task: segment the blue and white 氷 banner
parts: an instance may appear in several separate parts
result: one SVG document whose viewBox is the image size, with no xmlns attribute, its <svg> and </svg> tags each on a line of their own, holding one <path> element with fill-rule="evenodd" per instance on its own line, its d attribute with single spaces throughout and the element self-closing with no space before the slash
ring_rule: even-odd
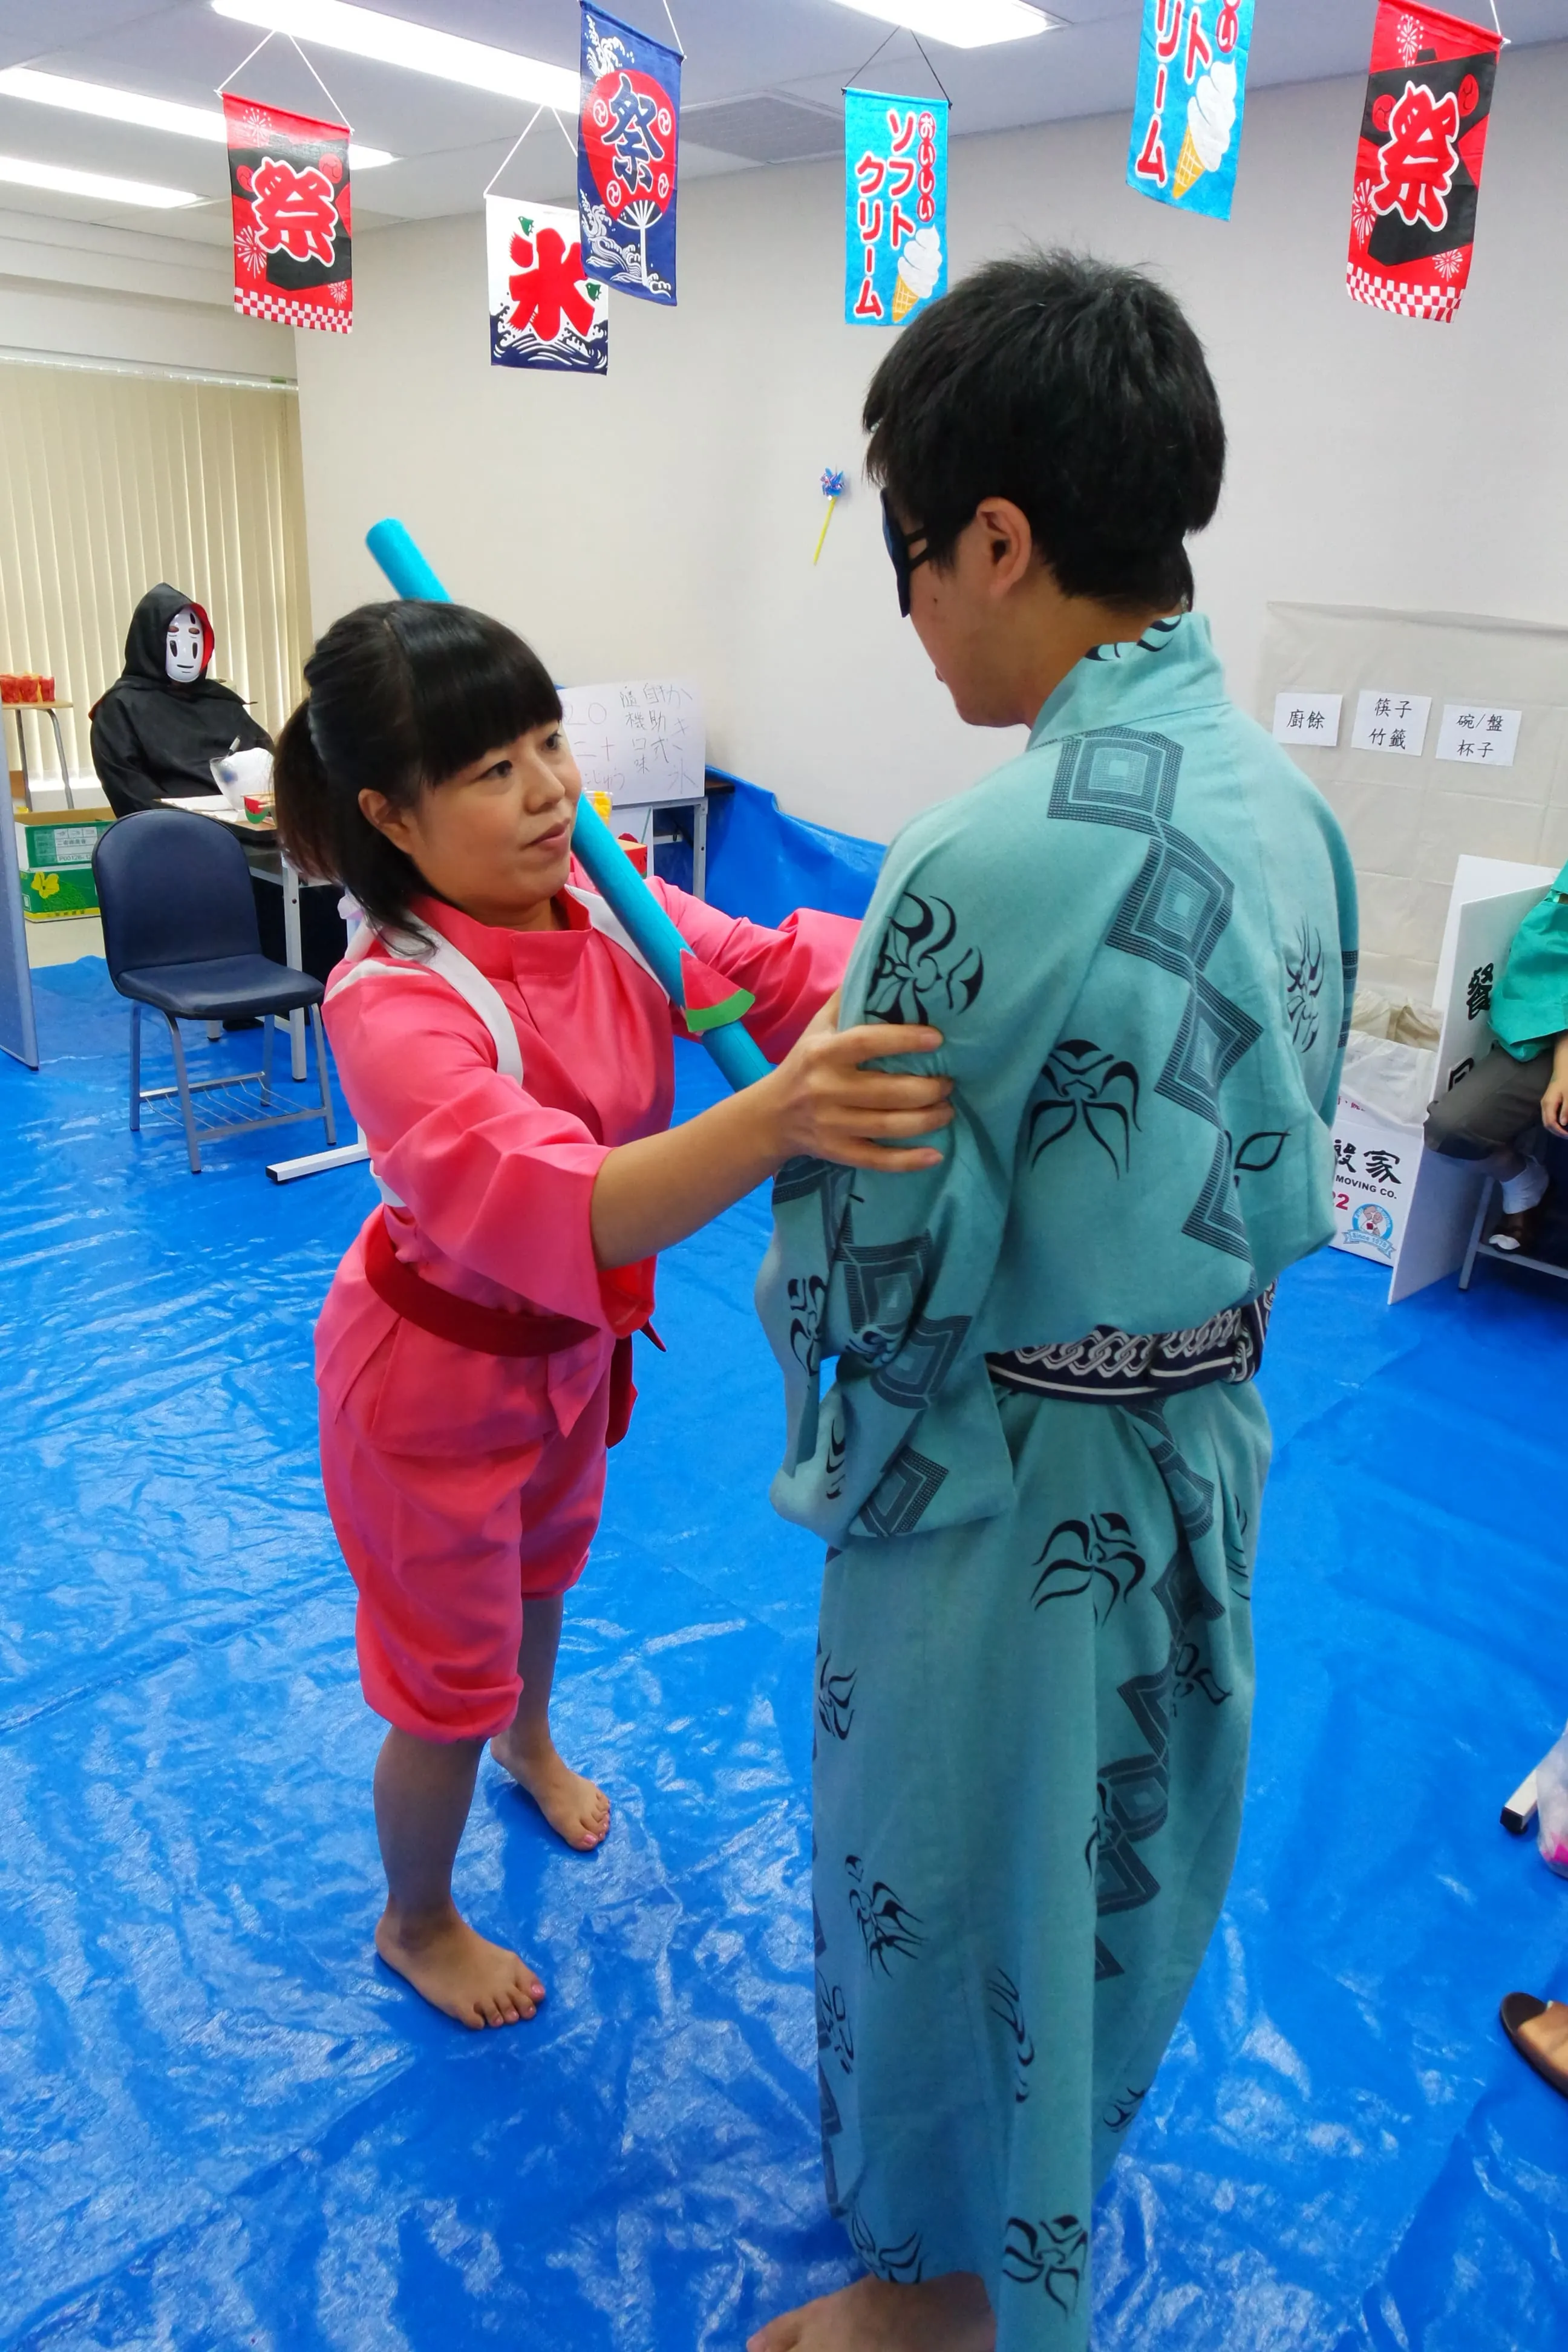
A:
<svg viewBox="0 0 1568 2352">
<path fill-rule="evenodd" d="M 892 325 L 945 291 L 947 283 L 946 228 L 948 104 L 943 100 L 917 101 L 884 93 L 850 89 L 846 92 L 846 261 L 845 317 L 851 324 Z"/>
<path fill-rule="evenodd" d="M 681 57 L 678 52 L 618 21 L 585 0 L 582 8 L 581 114 L 578 151 L 578 197 L 583 261 L 586 269 L 612 289 L 672 306 L 676 300 L 676 233 Z"/>
<path fill-rule="evenodd" d="M 490 354 L 492 365 L 574 373 L 606 373 L 608 358 L 608 303 L 604 283 L 585 278 L 575 212 L 490 195 L 486 200 Z"/>
<path fill-rule="evenodd" d="M 1128 157 L 1127 184 L 1154 200 L 1226 221 L 1230 215 L 1241 135 L 1254 0 L 1144 0 L 1139 83 Z"/>
</svg>

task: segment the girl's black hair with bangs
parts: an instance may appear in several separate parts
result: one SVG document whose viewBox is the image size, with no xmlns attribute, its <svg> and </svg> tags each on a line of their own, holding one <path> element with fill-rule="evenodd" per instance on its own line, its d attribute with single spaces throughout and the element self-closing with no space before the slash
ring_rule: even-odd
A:
<svg viewBox="0 0 1568 2352">
<path fill-rule="evenodd" d="M 531 648 L 502 623 L 456 604 L 405 600 L 363 606 L 338 620 L 317 645 L 303 671 L 309 693 L 279 734 L 273 765 L 279 832 L 292 861 L 307 877 L 341 881 L 378 927 L 396 927 L 406 916 L 411 899 L 430 888 L 412 861 L 372 824 L 360 807 L 361 792 L 374 789 L 400 808 L 537 726 L 560 720 L 563 708 L 548 672 Z"/>
</svg>

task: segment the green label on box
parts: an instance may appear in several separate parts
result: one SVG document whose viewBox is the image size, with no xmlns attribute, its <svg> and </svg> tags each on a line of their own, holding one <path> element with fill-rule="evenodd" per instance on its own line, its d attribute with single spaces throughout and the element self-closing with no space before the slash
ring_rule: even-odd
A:
<svg viewBox="0 0 1568 2352">
<path fill-rule="evenodd" d="M 63 867 L 29 867 L 21 873 L 24 911 L 31 919 L 49 919 L 95 914 L 99 908 L 91 866 L 69 866 Z"/>
<path fill-rule="evenodd" d="M 19 866 L 35 870 L 89 864 L 99 839 L 108 829 L 112 820 L 96 822 L 17 825 Z"/>
</svg>

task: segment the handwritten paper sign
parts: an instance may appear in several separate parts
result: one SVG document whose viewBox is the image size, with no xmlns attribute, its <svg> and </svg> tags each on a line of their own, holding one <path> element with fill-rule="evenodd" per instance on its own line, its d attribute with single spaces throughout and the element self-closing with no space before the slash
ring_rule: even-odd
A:
<svg viewBox="0 0 1568 2352">
<path fill-rule="evenodd" d="M 1276 696 L 1273 731 L 1275 740 L 1297 748 L 1305 745 L 1327 750 L 1338 745 L 1342 698 L 1340 694 L 1282 693 Z"/>
<path fill-rule="evenodd" d="M 1372 689 L 1359 693 L 1351 748 L 1417 757 L 1423 753 L 1432 698 L 1387 689 Z"/>
<path fill-rule="evenodd" d="M 608 793 L 617 805 L 642 807 L 701 799 L 704 791 L 705 734 L 701 702 L 697 688 L 688 681 L 658 679 L 605 683 L 560 689 L 567 737 L 582 773 L 584 790 Z"/>
<path fill-rule="evenodd" d="M 1521 710 L 1478 705 L 1446 705 L 1443 709 L 1436 756 L 1437 760 L 1495 767 L 1512 767 L 1521 719 Z"/>
</svg>

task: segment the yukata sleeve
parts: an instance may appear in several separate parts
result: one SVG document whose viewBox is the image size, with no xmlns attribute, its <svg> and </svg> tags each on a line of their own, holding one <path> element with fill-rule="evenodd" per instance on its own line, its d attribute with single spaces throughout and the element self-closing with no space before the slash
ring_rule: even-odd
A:
<svg viewBox="0 0 1568 2352">
<path fill-rule="evenodd" d="M 600 1271 L 595 1260 L 591 1226 L 593 1184 L 608 1150 L 578 1118 L 535 1099 L 495 1066 L 493 1044 L 479 1017 L 437 978 L 363 964 L 331 992 L 325 1019 L 346 1095 L 370 1142 L 376 1171 L 442 1255 L 521 1297 L 539 1311 L 570 1317 L 621 1336 L 647 1320 L 648 1299 L 640 1267 Z"/>
<path fill-rule="evenodd" d="M 893 848 L 847 971 L 840 1022 L 930 1023 L 944 1034 L 939 1053 L 889 1061 L 888 1068 L 938 1071 L 955 1079 L 952 1124 L 936 1135 L 941 1165 L 908 1174 L 852 1170 L 806 1159 L 787 1163 L 774 1182 L 774 1236 L 758 1284 L 758 1307 L 785 1381 L 788 1438 L 785 1460 L 772 1490 L 775 1507 L 831 1542 L 890 1537 L 993 1517 L 1011 1497 L 1012 1470 L 975 1325 L 996 1273 L 1009 1213 L 1018 1130 L 1039 1058 L 1031 1045 L 1075 994 L 1084 958 L 1072 925 L 1041 925 L 1037 892 L 952 828 L 913 826 Z M 837 1377 L 824 1397 L 823 1368 L 836 1358 Z"/>
<path fill-rule="evenodd" d="M 669 916 L 699 960 L 750 992 L 755 1001 L 743 1024 L 772 1062 L 781 1061 L 821 1007 L 840 985 L 859 927 L 854 919 L 805 908 L 790 914 L 776 929 L 730 916 L 705 902 L 658 882 L 653 886 Z"/>
</svg>

